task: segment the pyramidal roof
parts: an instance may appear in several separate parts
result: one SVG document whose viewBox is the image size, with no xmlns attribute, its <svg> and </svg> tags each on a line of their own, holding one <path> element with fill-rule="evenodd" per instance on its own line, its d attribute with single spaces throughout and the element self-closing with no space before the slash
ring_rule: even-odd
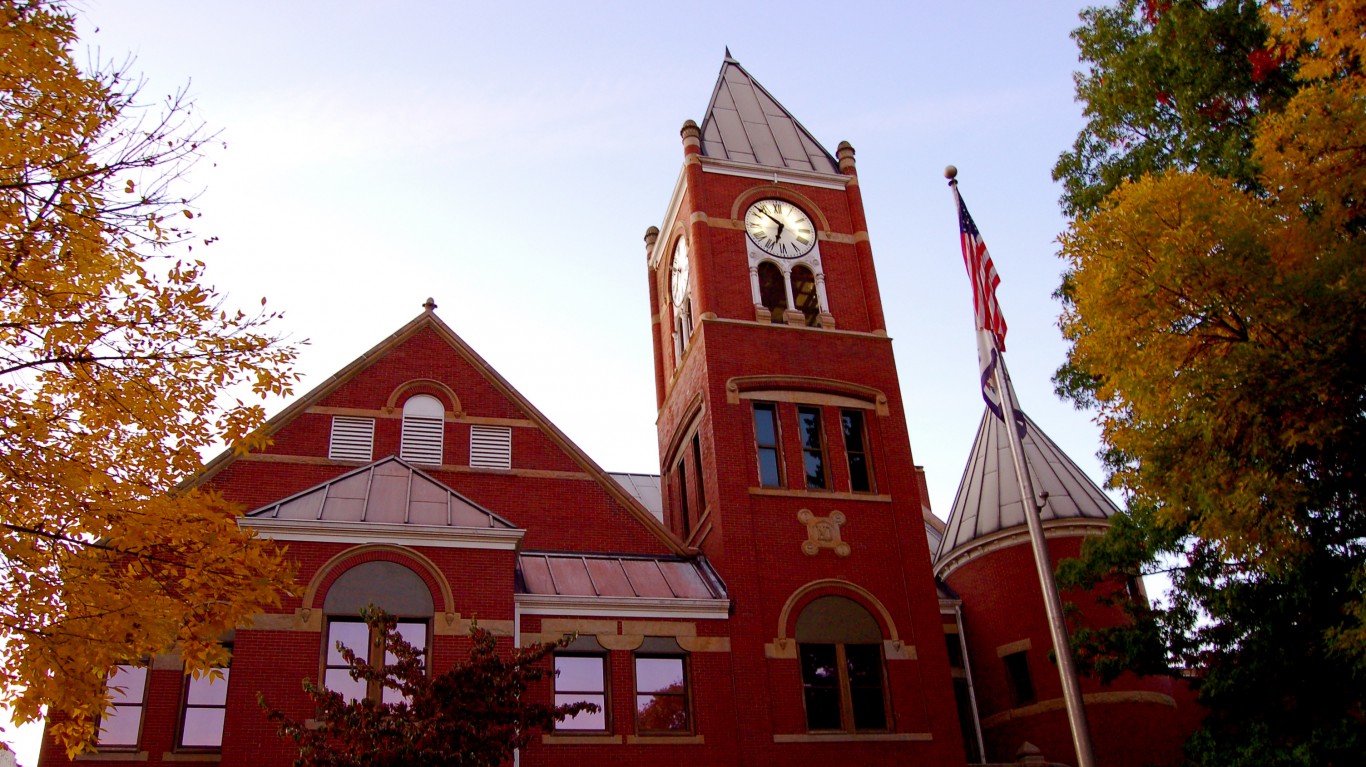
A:
<svg viewBox="0 0 1366 767">
<path fill-rule="evenodd" d="M 267 506 L 247 513 L 247 517 L 289 520 L 312 520 L 328 522 L 415 525 L 450 527 L 515 529 L 515 525 L 444 485 L 400 458 L 389 456 Z"/>
<path fill-rule="evenodd" d="M 1025 511 L 1004 421 L 985 410 L 935 558 L 936 565 L 944 563 L 957 551 L 993 534 L 1026 525 Z M 1047 496 L 1040 517 L 1043 521 L 1073 519 L 1107 519 L 1118 511 L 1114 503 L 1032 420 L 1025 416 L 1026 429 L 1023 444 L 1026 462 L 1036 493 Z"/>
<path fill-rule="evenodd" d="M 833 174 L 838 173 L 838 163 L 795 118 L 727 52 L 709 105 L 701 127 L 703 156 L 773 167 Z"/>
</svg>

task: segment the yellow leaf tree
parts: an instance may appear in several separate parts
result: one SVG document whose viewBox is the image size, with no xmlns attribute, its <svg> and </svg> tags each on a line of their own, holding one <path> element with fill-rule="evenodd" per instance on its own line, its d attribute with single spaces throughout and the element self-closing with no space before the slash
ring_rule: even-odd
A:
<svg viewBox="0 0 1366 767">
<path fill-rule="evenodd" d="M 20 722 L 55 713 L 51 734 L 72 751 L 86 746 L 106 702 L 105 679 L 115 665 L 178 649 L 189 668 L 207 668 L 222 655 L 216 638 L 277 601 L 290 570 L 270 545 L 238 530 L 235 508 L 216 495 L 185 485 L 201 465 L 200 452 L 220 441 L 249 448 L 263 416 L 261 407 L 225 397 L 225 389 L 262 396 L 288 392 L 294 350 L 265 330 L 274 314 L 233 312 L 203 279 L 204 263 L 189 259 L 191 206 L 174 191 L 207 137 L 182 94 L 150 106 L 139 101 L 137 85 L 120 69 L 81 70 L 71 56 L 77 40 L 70 10 L 59 0 L 0 0 L 0 701 Z"/>
<path fill-rule="evenodd" d="M 1360 764 L 1366 756 L 1366 536 L 1366 201 L 1366 1 L 1295 0 L 1261 7 L 1276 57 L 1291 57 L 1298 67 L 1298 88 L 1277 110 L 1259 115 L 1250 158 L 1257 184 L 1240 183 L 1204 166 L 1131 178 L 1107 194 L 1095 210 L 1075 220 L 1060 240 L 1069 267 L 1064 286 L 1063 332 L 1072 344 L 1059 388 L 1098 411 L 1114 479 L 1130 495 L 1130 513 L 1092 554 L 1092 564 L 1173 568 L 1174 591 L 1149 617 L 1171 656 L 1193 671 L 1211 717 L 1187 750 L 1197 764 L 1325 765 Z"/>
</svg>

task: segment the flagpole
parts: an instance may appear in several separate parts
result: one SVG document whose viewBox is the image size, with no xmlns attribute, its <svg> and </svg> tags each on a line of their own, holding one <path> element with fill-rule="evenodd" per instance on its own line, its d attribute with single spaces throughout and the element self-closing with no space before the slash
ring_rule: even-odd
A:
<svg viewBox="0 0 1366 767">
<path fill-rule="evenodd" d="M 1063 696 L 1079 767 L 1095 767 L 1094 751 L 1078 676 L 1072 654 L 1061 600 L 1056 583 L 1040 515 L 1043 509 L 1043 502 L 1036 495 L 1026 462 L 1022 441 L 1022 428 L 1017 428 L 1016 416 L 1020 411 L 1009 379 L 1002 352 L 995 348 L 996 339 L 993 333 L 992 340 L 995 355 L 994 382 L 1001 404 L 1003 419 L 1020 492 L 1035 565 L 1039 579 L 1062 686 Z M 956 168 L 949 165 L 944 173 L 957 198 Z"/>
<path fill-rule="evenodd" d="M 1005 428 L 1023 502 L 1033 513 L 1025 512 L 1025 516 L 1055 652 L 1064 700 L 1079 767 L 1094 767 L 1094 755 L 1083 697 L 1072 653 L 1061 600 L 1056 584 L 1040 515 L 1044 506 L 1035 493 L 1024 456 L 1022 441 L 1015 423 L 1014 414 L 1020 412 L 1007 373 L 1004 358 L 999 356 L 995 373 L 995 383 L 1001 398 L 1004 412 L 1010 414 Z"/>
</svg>

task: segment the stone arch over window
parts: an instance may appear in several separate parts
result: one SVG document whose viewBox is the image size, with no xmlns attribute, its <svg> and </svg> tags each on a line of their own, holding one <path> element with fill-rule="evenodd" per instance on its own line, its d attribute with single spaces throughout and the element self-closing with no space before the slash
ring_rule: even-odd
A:
<svg viewBox="0 0 1366 767">
<path fill-rule="evenodd" d="M 394 561 L 376 560 L 355 565 L 339 575 L 329 586 L 323 605 L 324 613 L 330 616 L 355 616 L 370 605 L 377 607 L 397 617 L 431 618 L 434 613 L 434 601 L 432 593 L 426 582 L 410 568 Z"/>
<path fill-rule="evenodd" d="M 415 394 L 425 394 L 436 397 L 455 416 L 463 415 L 463 409 L 459 398 L 451 388 L 442 382 L 432 379 L 412 379 L 399 385 L 391 392 L 386 401 L 386 410 L 392 413 L 399 407 L 400 402 Z"/>
<path fill-rule="evenodd" d="M 447 580 L 434 563 L 418 552 L 400 547 L 382 544 L 372 544 L 349 549 L 338 554 L 329 560 L 314 574 L 305 591 L 302 602 L 303 610 L 326 609 L 324 602 L 334 583 L 352 569 L 367 562 L 388 562 L 404 568 L 413 573 L 423 582 L 433 603 L 432 607 L 433 613 L 446 613 L 448 623 L 454 620 L 453 593 Z"/>
<path fill-rule="evenodd" d="M 794 635 L 798 642 L 816 643 L 827 642 L 854 642 L 868 644 L 879 644 L 883 641 L 882 628 L 870 612 L 857 602 L 847 596 L 837 595 L 825 595 L 814 599 L 806 605 L 798 615 L 794 629 Z"/>
<path fill-rule="evenodd" d="M 796 402 L 826 406 L 871 409 L 879 416 L 889 416 L 890 410 L 886 395 L 878 389 L 842 380 L 805 376 L 760 375 L 756 376 L 739 376 L 728 379 L 725 386 L 727 404 L 737 404 L 744 399 Z"/>
<path fill-rule="evenodd" d="M 793 592 L 786 601 L 779 614 L 775 644 L 787 645 L 795 635 L 796 621 L 807 605 L 825 596 L 841 596 L 856 603 L 876 620 L 882 641 L 892 643 L 899 648 L 901 644 L 897 629 L 887 608 L 868 590 L 856 584 L 836 579 L 821 579 L 807 583 Z"/>
<path fill-rule="evenodd" d="M 734 220 L 740 220 L 750 205 L 762 199 L 769 198 L 784 199 L 801 208 L 811 217 L 820 232 L 831 230 L 830 222 L 816 202 L 791 187 L 772 184 L 767 184 L 751 188 L 740 195 L 733 202 L 730 217 Z"/>
</svg>

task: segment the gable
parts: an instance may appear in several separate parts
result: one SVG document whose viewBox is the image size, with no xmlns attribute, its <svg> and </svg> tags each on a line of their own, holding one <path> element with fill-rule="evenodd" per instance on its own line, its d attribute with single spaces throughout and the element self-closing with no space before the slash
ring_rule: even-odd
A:
<svg viewBox="0 0 1366 767">
<path fill-rule="evenodd" d="M 682 554 L 685 548 L 638 499 L 610 477 L 429 310 L 267 422 L 272 444 L 261 452 L 242 456 L 223 454 L 209 464 L 200 480 L 249 508 L 259 509 L 343 476 L 370 462 L 404 454 L 425 476 L 525 532 L 527 547 L 573 551 L 616 551 L 649 554 Z M 404 403 L 419 396 L 438 401 L 439 450 L 415 455 L 405 449 Z M 489 435 L 508 440 L 510 468 L 490 468 L 471 447 L 471 435 L 482 433 L 487 445 Z M 333 433 L 345 433 L 349 452 L 332 450 Z M 372 450 L 368 457 L 354 446 L 367 443 L 355 435 L 368 429 Z"/>
</svg>

